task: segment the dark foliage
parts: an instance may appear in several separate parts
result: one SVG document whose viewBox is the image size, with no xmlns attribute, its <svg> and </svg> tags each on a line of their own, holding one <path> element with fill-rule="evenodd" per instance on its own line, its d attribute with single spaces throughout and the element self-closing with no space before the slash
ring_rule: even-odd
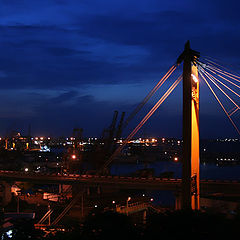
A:
<svg viewBox="0 0 240 240">
<path fill-rule="evenodd" d="M 85 240 L 105 240 L 112 239 L 116 240 L 121 239 L 138 239 L 142 240 L 159 239 L 165 239 L 169 240 L 174 239 L 184 239 L 205 240 L 220 239 L 224 238 L 229 240 L 232 239 L 236 239 L 240 232 L 240 219 L 237 215 L 235 218 L 226 218 L 226 216 L 218 214 L 213 214 L 195 211 L 175 211 L 158 214 L 152 214 L 148 216 L 147 223 L 145 226 L 137 227 L 132 223 L 130 218 L 124 215 L 109 211 L 99 211 L 99 210 L 90 214 L 82 225 L 77 224 L 77 222 L 72 222 L 71 227 L 66 228 L 67 231 L 63 232 L 58 232 L 43 238 L 43 234 L 39 231 L 34 229 L 33 222 L 20 220 L 14 222 L 15 229 L 12 239 L 20 240 L 23 239 L 29 239 L 62 240 L 76 240 L 80 239 Z"/>
<path fill-rule="evenodd" d="M 144 232 L 144 239 L 155 239 L 160 236 L 164 239 L 190 239 L 199 240 L 218 239 L 222 239 L 223 236 L 227 239 L 235 239 L 236 234 L 239 235 L 239 220 L 235 219 L 229 219 L 222 215 L 218 214 L 211 214 L 198 211 L 176 211 L 163 214 L 159 214 L 151 215 L 148 219 L 146 228 Z"/>
<path fill-rule="evenodd" d="M 102 212 L 104 213 L 98 212 L 92 213 L 86 220 L 83 227 L 82 235 L 82 239 L 86 240 L 101 239 L 135 239 L 138 235 L 136 229 L 127 216 L 113 212 L 109 211 L 107 212 Z"/>
</svg>

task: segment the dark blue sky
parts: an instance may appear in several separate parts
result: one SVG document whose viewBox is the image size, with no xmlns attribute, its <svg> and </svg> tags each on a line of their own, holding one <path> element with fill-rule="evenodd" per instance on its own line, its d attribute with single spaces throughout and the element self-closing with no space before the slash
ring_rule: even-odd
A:
<svg viewBox="0 0 240 240">
<path fill-rule="evenodd" d="M 240 68 L 239 60 L 240 52 L 240 16 L 239 12 L 240 2 L 231 0 L 226 1 L 216 0 L 208 1 L 180 0 L 165 1 L 153 0 L 133 0 L 129 1 L 107 0 L 34 0 L 0 0 L 0 136 L 12 130 L 19 130 L 26 134 L 30 122 L 33 134 L 61 135 L 66 134 L 70 135 L 74 127 L 82 127 L 86 136 L 92 135 L 99 136 L 103 128 L 110 124 L 112 116 L 114 110 L 130 112 L 134 107 L 148 92 L 175 61 L 183 49 L 184 44 L 189 38 L 193 49 L 200 51 L 202 55 L 215 57 L 234 66 L 236 70 Z M 146 135 L 155 136 L 181 136 L 181 86 L 179 86 L 162 107 L 145 126 L 143 131 Z M 200 123 L 202 137 L 238 137 L 236 132 L 214 99 L 201 82 L 201 112 Z M 240 126 L 239 113 L 234 116 L 236 123 Z M 157 99 L 155 97 L 146 108 L 145 113 Z"/>
</svg>

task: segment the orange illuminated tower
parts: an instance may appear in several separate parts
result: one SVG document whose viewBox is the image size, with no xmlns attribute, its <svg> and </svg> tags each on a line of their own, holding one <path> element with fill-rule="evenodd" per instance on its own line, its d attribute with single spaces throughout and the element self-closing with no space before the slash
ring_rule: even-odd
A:
<svg viewBox="0 0 240 240">
<path fill-rule="evenodd" d="M 197 58 L 199 57 L 199 53 L 191 49 L 189 41 L 185 44 L 184 51 L 177 60 L 179 65 L 183 60 L 183 155 L 182 178 L 182 200 L 181 205 L 182 209 L 188 209 L 197 210 L 200 208 L 199 203 L 199 162 L 200 164 L 199 155 L 199 88 L 198 73 L 196 63 Z"/>
</svg>

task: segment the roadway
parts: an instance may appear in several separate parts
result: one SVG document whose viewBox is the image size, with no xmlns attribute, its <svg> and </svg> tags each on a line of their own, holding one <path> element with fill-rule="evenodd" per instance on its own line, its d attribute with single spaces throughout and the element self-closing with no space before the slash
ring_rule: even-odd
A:
<svg viewBox="0 0 240 240">
<path fill-rule="evenodd" d="M 181 187 L 181 179 L 174 179 L 151 177 L 147 178 L 143 177 L 114 176 L 83 175 L 75 174 L 45 174 L 24 172 L 14 171 L 4 171 L 0 170 L 0 181 L 12 182 L 19 181 L 36 183 L 41 184 L 65 184 L 72 185 L 97 186 L 108 186 L 116 188 L 133 189 L 160 190 L 180 191 Z M 238 181 L 209 180 L 200 180 L 200 190 L 201 194 L 214 193 L 223 193 L 229 194 L 236 193 L 240 193 L 240 182 Z"/>
</svg>

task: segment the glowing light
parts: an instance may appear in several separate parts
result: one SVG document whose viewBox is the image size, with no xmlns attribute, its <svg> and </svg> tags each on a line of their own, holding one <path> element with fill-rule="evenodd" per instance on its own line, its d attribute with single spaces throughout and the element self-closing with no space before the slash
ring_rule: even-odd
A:
<svg viewBox="0 0 240 240">
<path fill-rule="evenodd" d="M 95 205 L 94 207 L 97 208 L 99 206 Z"/>
<path fill-rule="evenodd" d="M 30 170 L 27 168 L 25 168 L 24 171 L 27 172 Z"/>
<path fill-rule="evenodd" d="M 8 238 L 12 238 L 13 236 L 13 230 L 10 230 L 6 232 L 6 234 Z M 3 238 L 2 237 L 2 239 L 3 239 Z"/>
<path fill-rule="evenodd" d="M 115 201 L 113 199 L 112 203 L 115 204 Z"/>
<path fill-rule="evenodd" d="M 150 201 L 153 202 L 154 200 L 155 199 L 151 198 Z"/>
<path fill-rule="evenodd" d="M 178 161 L 178 157 L 174 157 L 174 161 L 177 162 Z"/>
<path fill-rule="evenodd" d="M 76 155 L 74 153 L 71 157 L 72 159 L 76 159 Z"/>
<path fill-rule="evenodd" d="M 128 197 L 127 201 L 130 201 L 131 199 L 131 197 Z"/>
<path fill-rule="evenodd" d="M 196 84 L 198 82 L 198 78 L 193 74 L 191 74 L 193 80 Z"/>
</svg>

